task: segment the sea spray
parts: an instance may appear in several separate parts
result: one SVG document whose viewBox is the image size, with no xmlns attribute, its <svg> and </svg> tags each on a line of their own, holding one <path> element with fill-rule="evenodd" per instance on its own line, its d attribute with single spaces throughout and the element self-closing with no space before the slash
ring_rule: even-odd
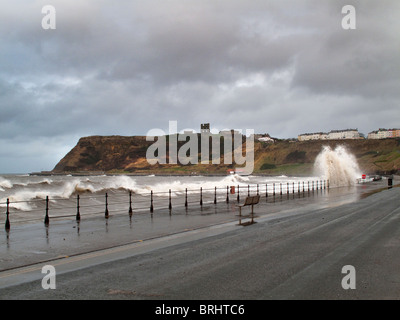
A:
<svg viewBox="0 0 400 320">
<path fill-rule="evenodd" d="M 355 158 L 344 146 L 340 145 L 333 150 L 328 146 L 324 146 L 323 149 L 317 157 L 314 164 L 315 175 L 329 181 L 330 186 L 336 187 L 345 186 L 350 186 L 356 184 L 357 180 L 361 175 L 361 171 Z"/>
<path fill-rule="evenodd" d="M 164 193 L 171 189 L 173 197 L 184 193 L 187 188 L 189 194 L 192 193 L 198 193 L 201 187 L 204 193 L 210 192 L 213 193 L 216 186 L 219 189 L 218 192 L 222 193 L 226 192 L 226 186 L 248 185 L 250 178 L 236 174 L 221 178 L 217 180 L 209 180 L 205 178 L 198 176 L 193 181 L 183 182 L 179 177 L 173 181 L 166 181 L 154 184 L 148 185 L 139 190 L 139 192 L 145 193 L 145 191 L 149 192 L 151 190 L 153 191 L 155 196 L 165 196 Z"/>
<path fill-rule="evenodd" d="M 13 184 L 8 180 L 0 176 L 0 187 L 1 189 L 2 187 L 3 191 L 5 190 L 3 188 L 8 188 L 8 189 L 13 187 Z"/>
</svg>

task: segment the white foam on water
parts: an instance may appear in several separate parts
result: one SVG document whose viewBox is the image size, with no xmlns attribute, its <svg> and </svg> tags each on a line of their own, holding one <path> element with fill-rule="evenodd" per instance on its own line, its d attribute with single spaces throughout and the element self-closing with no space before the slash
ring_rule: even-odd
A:
<svg viewBox="0 0 400 320">
<path fill-rule="evenodd" d="M 23 177 L 19 176 L 11 177 L 7 179 L 0 177 L 0 207 L 6 207 L 6 199 L 9 199 L 11 208 L 23 211 L 29 211 L 35 209 L 40 205 L 43 206 L 43 201 L 48 195 L 50 202 L 56 202 L 61 199 L 72 199 L 78 194 L 87 194 L 102 195 L 106 192 L 131 191 L 136 194 L 147 196 L 152 190 L 155 197 L 163 197 L 167 196 L 170 190 L 173 197 L 179 196 L 185 193 L 186 187 L 189 193 L 199 193 L 201 187 L 204 193 L 213 193 L 216 186 L 218 194 L 227 193 L 227 187 L 234 186 L 246 187 L 251 184 L 254 190 L 254 185 L 258 183 L 263 184 L 269 183 L 270 193 L 272 189 L 272 183 L 278 182 L 282 182 L 282 187 L 284 191 L 288 182 L 296 181 L 301 178 L 282 176 L 266 177 L 243 176 L 236 174 L 227 175 L 227 176 L 217 177 L 191 176 L 177 176 L 173 177 L 163 176 L 77 176 L 63 176 L 43 177 L 29 176 Z M 275 186 L 278 188 L 279 184 Z"/>
<path fill-rule="evenodd" d="M 8 189 L 13 187 L 13 185 L 9 180 L 4 178 L 0 176 L 0 187 L 4 190 L 3 188 L 7 188 Z"/>
<path fill-rule="evenodd" d="M 203 192 L 214 192 L 215 187 L 219 188 L 218 192 L 225 192 L 226 188 L 227 187 L 247 184 L 249 182 L 249 178 L 235 174 L 220 178 L 219 180 L 211 179 L 211 180 L 205 177 L 196 176 L 189 180 L 185 177 L 184 179 L 178 177 L 172 181 L 166 181 L 158 183 L 152 184 L 146 184 L 145 186 L 136 188 L 134 192 L 143 193 L 153 191 L 154 195 L 158 195 L 162 196 L 171 189 L 171 195 L 176 196 L 184 193 L 187 188 L 188 193 L 198 193 L 202 187 Z"/>
</svg>

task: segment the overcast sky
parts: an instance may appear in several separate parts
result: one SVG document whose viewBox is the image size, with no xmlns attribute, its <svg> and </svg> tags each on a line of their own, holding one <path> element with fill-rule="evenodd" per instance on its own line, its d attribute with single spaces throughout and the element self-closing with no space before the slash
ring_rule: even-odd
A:
<svg viewBox="0 0 400 320">
<path fill-rule="evenodd" d="M 167 131 L 169 121 L 178 121 L 178 130 L 189 128 L 199 130 L 201 123 L 209 122 L 214 129 L 253 129 L 257 133 L 268 133 L 273 137 L 290 138 L 302 133 L 354 128 L 365 134 L 381 127 L 387 128 L 400 127 L 400 0 L 366 0 L 157 0 L 90 0 L 82 1 L 60 0 L 0 0 L 0 173 L 21 173 L 53 169 L 56 164 L 84 135 L 145 135 L 150 129 L 159 128 Z M 342 29 L 342 7 L 349 4 L 356 8 L 356 30 Z M 56 10 L 56 30 L 42 28 L 42 7 L 50 3 Z"/>
</svg>

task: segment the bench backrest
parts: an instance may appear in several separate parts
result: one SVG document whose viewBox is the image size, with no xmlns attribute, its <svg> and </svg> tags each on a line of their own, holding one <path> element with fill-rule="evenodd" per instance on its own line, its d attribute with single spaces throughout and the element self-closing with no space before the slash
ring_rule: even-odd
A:
<svg viewBox="0 0 400 320">
<path fill-rule="evenodd" d="M 257 196 L 252 196 L 246 197 L 244 205 L 246 206 L 247 205 L 253 205 L 258 204 L 260 197 L 259 195 L 255 195 Z"/>
<path fill-rule="evenodd" d="M 258 204 L 259 203 L 260 195 L 257 195 L 253 197 L 253 203 L 251 204 Z"/>
</svg>

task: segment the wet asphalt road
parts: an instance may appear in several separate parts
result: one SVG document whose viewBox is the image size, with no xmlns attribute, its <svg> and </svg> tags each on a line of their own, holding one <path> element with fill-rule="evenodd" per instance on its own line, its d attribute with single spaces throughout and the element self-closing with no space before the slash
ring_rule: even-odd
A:
<svg viewBox="0 0 400 320">
<path fill-rule="evenodd" d="M 217 226 L 209 228 L 204 226 L 168 237 L 133 242 L 126 246 L 116 246 L 105 251 L 97 251 L 89 255 L 80 255 L 47 262 L 56 266 L 56 290 L 44 290 L 40 284 L 43 276 L 40 272 L 41 264 L 33 265 L 25 269 L 14 269 L 0 273 L 0 299 L 247 299 L 400 299 L 400 188 L 393 188 L 372 195 L 359 201 L 334 205 L 315 206 L 311 201 L 292 207 L 281 207 L 257 218 L 255 224 L 243 228 L 231 219 L 222 219 Z M 354 266 L 356 289 L 343 289 L 342 281 L 346 274 L 342 273 L 342 268 L 347 265 Z M 16 278 L 31 273 L 25 280 L 12 282 L 12 277 Z"/>
</svg>

